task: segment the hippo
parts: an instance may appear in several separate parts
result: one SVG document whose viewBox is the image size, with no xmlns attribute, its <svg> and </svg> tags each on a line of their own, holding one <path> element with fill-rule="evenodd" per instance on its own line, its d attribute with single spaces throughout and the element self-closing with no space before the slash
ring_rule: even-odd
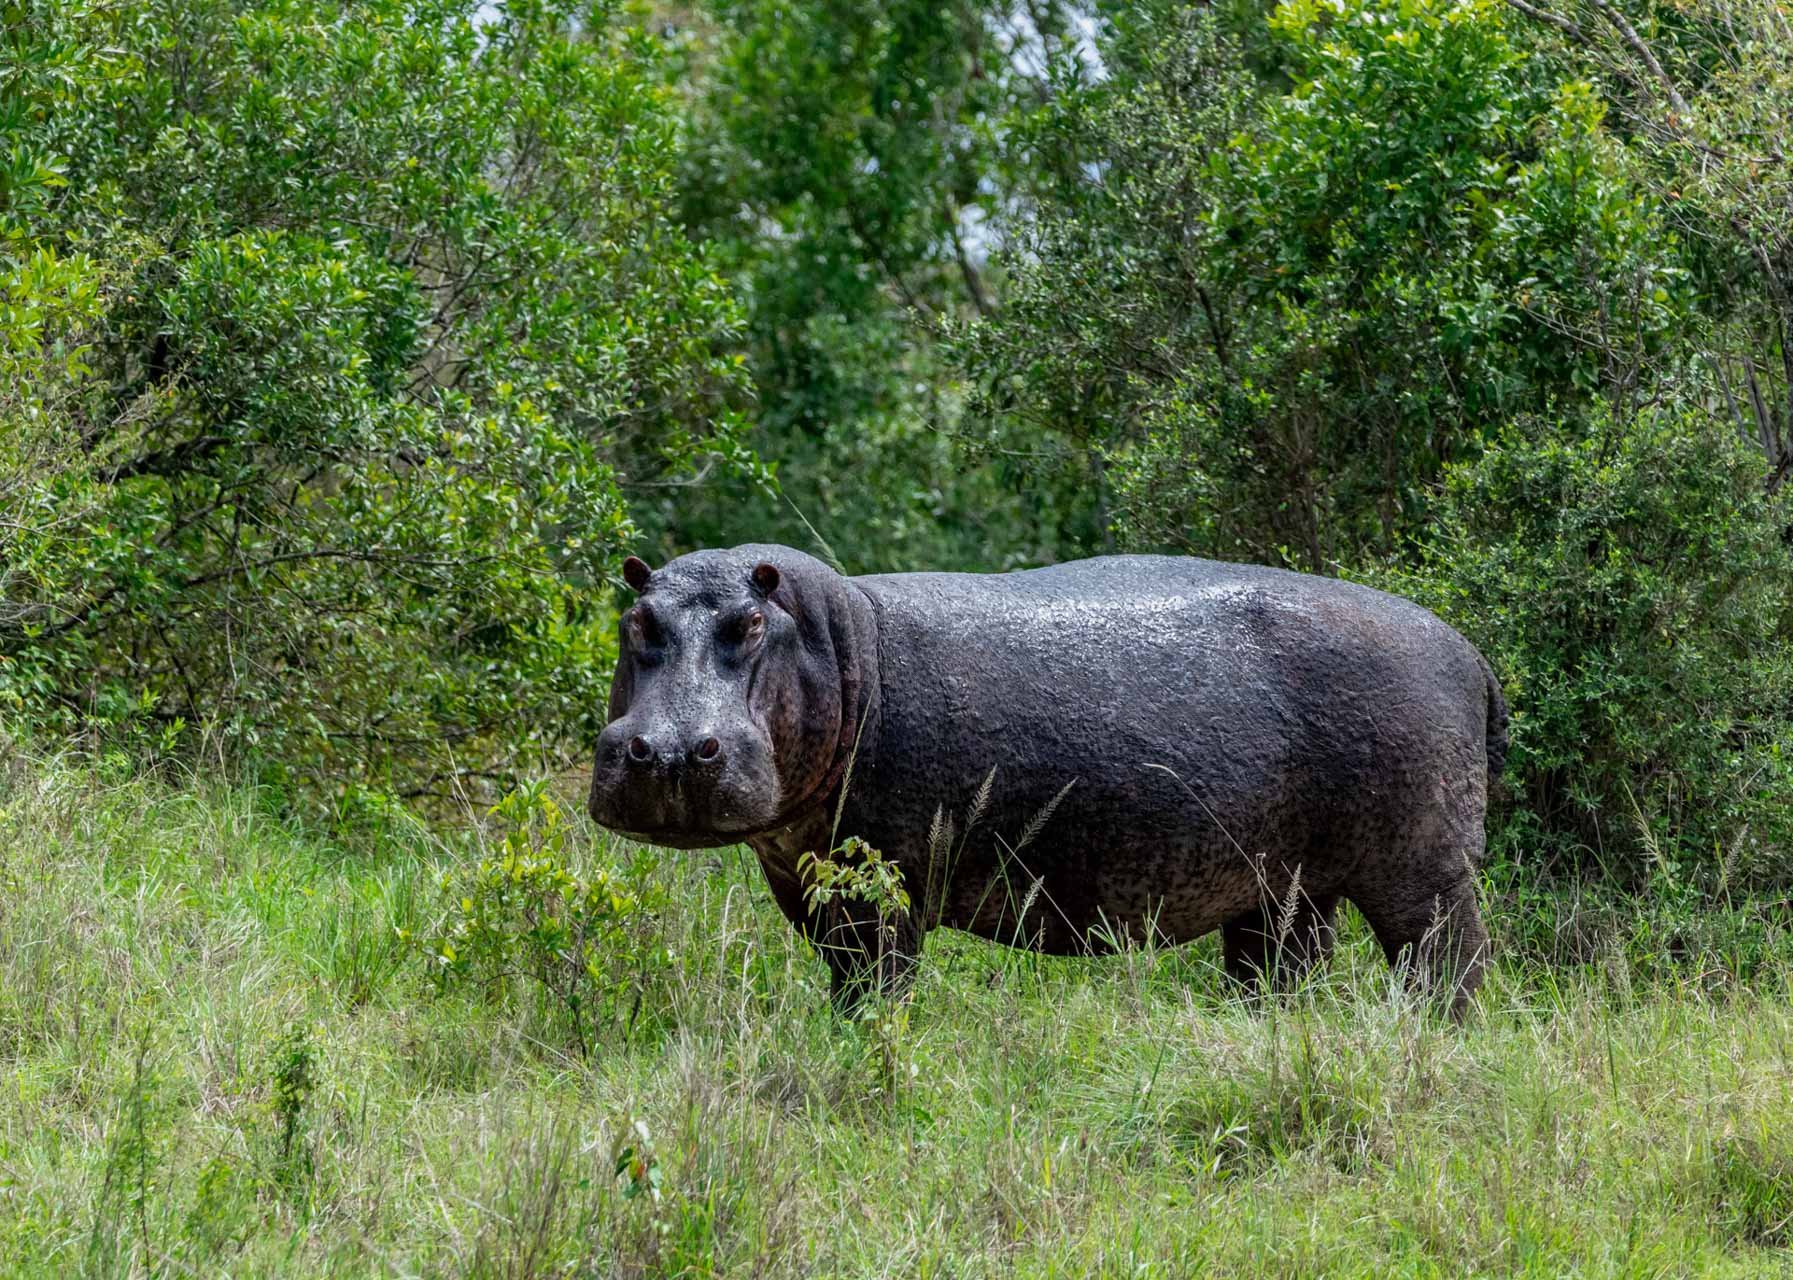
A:
<svg viewBox="0 0 1793 1280">
<path fill-rule="evenodd" d="M 788 546 L 752 545 L 684 554 L 656 570 L 630 556 L 622 572 L 636 599 L 620 616 L 619 657 L 593 770 L 588 810 L 600 826 L 641 842 L 688 849 L 746 845 L 756 856 L 781 912 L 818 947 L 839 1003 L 906 990 L 928 930 L 944 927 L 1051 954 L 1094 954 L 1150 939 L 1174 945 L 1220 930 L 1225 969 L 1254 992 L 1291 983 L 1328 953 L 1340 898 L 1357 906 L 1390 960 L 1459 1019 L 1487 966 L 1488 936 L 1475 897 L 1487 799 L 1506 752 L 1507 709 L 1495 673 L 1469 641 L 1417 604 L 1355 583 L 1260 566 L 1156 555 L 1107 556 L 1010 573 L 901 573 L 850 577 Z M 899 873 L 907 909 L 808 896 L 816 857 L 865 858 L 868 847 Z"/>
</svg>

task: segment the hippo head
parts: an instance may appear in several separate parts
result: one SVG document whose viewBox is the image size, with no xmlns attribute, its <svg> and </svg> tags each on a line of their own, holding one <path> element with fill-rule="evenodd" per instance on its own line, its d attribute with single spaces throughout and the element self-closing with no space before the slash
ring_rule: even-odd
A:
<svg viewBox="0 0 1793 1280">
<path fill-rule="evenodd" d="M 638 596 L 619 620 L 619 657 L 609 702 L 609 722 L 598 741 L 589 805 L 592 818 L 607 828 L 644 841 L 683 848 L 721 847 L 784 826 L 826 799 L 850 757 L 867 684 L 861 677 L 871 649 L 869 603 L 844 578 L 808 555 L 780 546 L 750 546 L 685 555 L 654 571 L 634 556 L 624 563 L 624 578 Z"/>
</svg>

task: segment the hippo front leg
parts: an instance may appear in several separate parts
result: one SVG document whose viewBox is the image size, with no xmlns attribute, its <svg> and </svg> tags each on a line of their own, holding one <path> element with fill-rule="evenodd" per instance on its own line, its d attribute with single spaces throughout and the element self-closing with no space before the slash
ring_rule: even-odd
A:
<svg viewBox="0 0 1793 1280">
<path fill-rule="evenodd" d="M 761 847 L 755 843 L 753 848 L 777 906 L 793 927 L 814 943 L 816 937 L 801 879 L 795 868 L 794 858 L 773 847 Z"/>
<path fill-rule="evenodd" d="M 910 913 L 881 913 L 868 903 L 841 900 L 826 904 L 812 927 L 811 939 L 831 972 L 831 997 L 838 1011 L 848 1014 L 856 1011 L 873 995 L 900 999 L 912 985 L 925 931 Z"/>
<path fill-rule="evenodd" d="M 777 906 L 795 928 L 817 949 L 830 971 L 832 1000 L 844 1012 L 852 1012 L 873 992 L 893 997 L 904 995 L 913 979 L 925 931 L 909 912 L 880 913 L 875 906 L 858 900 L 840 899 L 812 906 L 805 894 L 796 855 L 778 846 L 755 844 L 755 850 Z"/>
</svg>

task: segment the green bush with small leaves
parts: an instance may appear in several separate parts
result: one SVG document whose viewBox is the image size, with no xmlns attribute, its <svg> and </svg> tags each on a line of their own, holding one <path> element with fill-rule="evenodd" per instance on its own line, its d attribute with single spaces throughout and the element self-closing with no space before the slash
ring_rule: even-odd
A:
<svg viewBox="0 0 1793 1280">
<path fill-rule="evenodd" d="M 679 127 L 650 42 L 602 5 L 472 0 L 161 0 L 139 5 L 24 6 L 6 31 L 31 57 L 0 91 L 0 127 L 31 168 L 5 216 L 11 257 L 0 263 L 1 497 L 27 516 L 23 535 L 0 529 L 0 696 L 47 728 L 148 724 L 158 741 L 243 761 L 293 795 L 341 795 L 354 786 L 449 804 L 566 758 L 600 723 L 612 650 L 608 573 L 633 535 L 622 485 L 665 482 L 700 466 L 768 480 L 740 439 L 738 364 L 722 350 L 739 321 L 733 296 L 671 216 Z"/>
<path fill-rule="evenodd" d="M 913 905 L 899 866 L 861 838 L 849 836 L 827 855 L 804 854 L 799 863 L 805 906 L 820 934 L 822 947 L 834 946 L 833 931 L 851 915 L 869 909 L 876 934 L 870 942 L 879 955 L 865 962 L 880 967 L 884 950 L 902 945 L 903 925 Z M 851 1018 L 860 1030 L 865 1063 L 875 1081 L 874 1092 L 887 1103 L 893 1102 L 917 1069 L 911 1062 L 905 1070 L 904 1048 L 909 1026 L 909 1009 L 905 991 L 890 1000 L 875 983 L 860 989 L 862 996 L 850 1009 Z M 860 933 L 852 945 L 864 945 L 868 940 Z"/>
<path fill-rule="evenodd" d="M 881 919 L 887 919 L 909 911 L 910 899 L 900 868 L 861 838 L 848 836 L 838 849 L 827 855 L 805 853 L 800 860 L 799 869 L 804 881 L 804 900 L 811 915 L 822 912 L 831 904 L 844 901 L 860 902 L 873 907 Z"/>
<path fill-rule="evenodd" d="M 310 1029 L 301 1024 L 288 1028 L 275 1045 L 269 1069 L 269 1097 L 267 1102 L 274 1128 L 269 1153 L 268 1183 L 287 1195 L 302 1197 L 314 1173 L 314 1163 L 306 1132 L 308 1112 L 318 1085 L 317 1049 Z"/>
<path fill-rule="evenodd" d="M 1014 219 L 1005 307 L 960 332 L 957 348 L 974 390 L 971 413 L 994 455 L 1015 458 L 1051 496 L 1055 519 L 1101 548 L 1183 552 L 1329 572 L 1399 548 L 1427 522 L 1426 494 L 1449 464 L 1475 457 L 1486 426 L 1529 412 L 1579 418 L 1604 385 L 1657 362 L 1688 304 L 1677 235 L 1606 121 L 1606 107 L 1585 83 L 1564 80 L 1518 38 L 1498 0 L 1290 1 L 1245 18 L 1222 7 L 1189 7 L 1119 28 L 1109 47 L 1121 73 L 1048 99 L 1025 122 L 1041 151 L 1080 156 L 1081 175 Z M 1251 63 L 1247 44 L 1279 61 L 1275 79 Z"/>
<path fill-rule="evenodd" d="M 666 904 L 647 876 L 651 855 L 642 853 L 624 867 L 593 866 L 580 872 L 569 865 L 569 828 L 544 782 L 508 794 L 490 813 L 504 829 L 500 852 L 441 880 L 447 906 L 440 927 L 421 942 L 439 991 L 474 988 L 496 1001 L 518 996 L 534 999 L 561 1026 L 583 1056 L 591 1053 L 600 1030 L 621 1020 L 625 1035 L 632 1031 L 657 974 L 671 960 L 654 926 Z"/>
<path fill-rule="evenodd" d="M 1479 643 L 1503 677 L 1513 709 L 1505 807 L 1494 841 L 1497 852 L 1546 872 L 1600 873 L 1616 884 L 1669 893 L 1783 885 L 1793 876 L 1793 565 L 1788 502 L 1764 493 L 1757 454 L 1699 411 L 1651 410 L 1624 420 L 1601 414 L 1585 432 L 1535 423 L 1506 432 L 1475 462 L 1452 469 L 1437 501 L 1437 533 L 1427 544 L 1423 569 L 1389 574 L 1381 583 L 1427 602 Z"/>
</svg>

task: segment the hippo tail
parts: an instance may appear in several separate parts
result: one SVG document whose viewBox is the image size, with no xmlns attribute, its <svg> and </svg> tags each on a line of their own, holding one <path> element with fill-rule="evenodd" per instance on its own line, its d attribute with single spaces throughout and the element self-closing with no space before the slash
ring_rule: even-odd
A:
<svg viewBox="0 0 1793 1280">
<path fill-rule="evenodd" d="M 1509 709 L 1499 681 L 1490 664 L 1478 653 L 1477 657 L 1484 677 L 1486 701 L 1485 747 L 1489 786 L 1491 790 L 1503 771 L 1509 747 Z"/>
</svg>

